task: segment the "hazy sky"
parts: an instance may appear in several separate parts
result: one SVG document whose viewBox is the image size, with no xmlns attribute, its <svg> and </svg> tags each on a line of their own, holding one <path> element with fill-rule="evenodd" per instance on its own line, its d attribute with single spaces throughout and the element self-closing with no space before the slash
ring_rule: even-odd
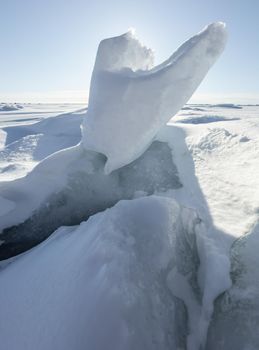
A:
<svg viewBox="0 0 259 350">
<path fill-rule="evenodd" d="M 223 55 L 209 73 L 195 95 L 194 101 L 205 102 L 209 100 L 218 100 L 243 103 L 248 102 L 259 103 L 259 0 L 105 0 L 0 0 L 0 100 L 41 100 L 49 99 L 53 102 L 59 100 L 71 102 L 86 99 L 94 60 L 99 41 L 104 38 L 122 34 L 130 27 L 136 28 L 137 35 L 147 46 L 154 48 L 157 64 L 165 59 L 184 41 L 210 23 L 218 20 L 226 22 L 229 35 L 227 47 Z"/>
</svg>

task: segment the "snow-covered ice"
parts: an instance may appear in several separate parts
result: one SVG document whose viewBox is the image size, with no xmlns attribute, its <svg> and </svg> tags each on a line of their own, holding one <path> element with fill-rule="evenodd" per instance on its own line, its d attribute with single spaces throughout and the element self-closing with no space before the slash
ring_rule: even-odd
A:
<svg viewBox="0 0 259 350">
<path fill-rule="evenodd" d="M 257 164 L 259 145 L 259 106 L 244 106 L 227 103 L 214 105 L 185 105 L 169 123 L 165 124 L 189 97 L 223 48 L 225 40 L 224 24 L 214 24 L 188 41 L 165 63 L 153 69 L 153 52 L 139 43 L 132 33 L 103 41 L 99 47 L 92 82 L 90 102 L 87 115 L 83 105 L 23 105 L 17 110 L 0 110 L 0 255 L 2 259 L 9 258 L 0 262 L 0 331 L 1 347 L 6 350 L 63 349 L 83 350 L 87 348 L 95 350 L 112 349 L 186 349 L 190 350 L 227 349 L 259 349 L 259 337 L 256 331 L 258 322 L 258 224 L 259 169 Z M 146 95 L 132 93 L 134 88 L 153 85 L 154 90 L 145 89 Z M 159 95 L 156 88 L 165 91 L 164 97 Z M 83 143 L 80 127 L 83 120 Z M 180 105 L 173 104 L 175 95 Z M 105 83 L 113 87 L 105 91 Z M 186 76 L 185 84 L 178 83 Z"/>
<path fill-rule="evenodd" d="M 188 111 L 189 117 L 186 114 L 187 111 L 180 111 L 174 119 L 181 129 L 185 129 L 187 145 L 191 152 L 195 165 L 195 171 L 198 178 L 203 193 L 207 200 L 210 212 L 213 218 L 214 224 L 225 232 L 229 234 L 237 237 L 246 233 L 250 232 L 258 217 L 259 209 L 258 202 L 259 170 L 258 163 L 259 141 L 259 106 L 242 106 L 242 109 L 232 109 L 213 106 L 207 106 L 203 105 L 204 111 Z M 209 123 L 204 123 L 204 114 Z M 179 124 L 183 120 L 185 124 Z M 194 118 L 195 123 L 191 123 Z M 186 123 L 189 119 L 190 123 Z M 201 123 L 198 122 L 200 118 Z"/>
<path fill-rule="evenodd" d="M 259 245 L 259 227 L 258 224 L 252 229 L 251 233 L 242 237 L 236 241 L 231 249 L 231 259 L 232 265 L 231 274 L 233 283 L 232 287 L 217 300 L 215 306 L 215 313 L 208 334 L 208 348 L 214 350 L 226 350 L 231 348 L 238 350 L 248 349 L 255 350 L 259 348 L 258 324 L 259 314 L 259 273 L 258 269 L 259 261 L 258 253 Z"/>
<path fill-rule="evenodd" d="M 42 160 L 48 156 L 62 149 L 70 147 L 79 143 L 81 139 L 79 129 L 85 113 L 85 109 L 81 109 L 75 112 L 60 114 L 55 113 L 55 118 L 50 118 L 49 113 L 42 112 L 40 121 L 33 119 L 33 112 L 30 120 L 30 124 L 18 125 L 17 127 L 8 123 L 11 119 L 1 122 L 5 125 L 1 130 L 3 131 L 2 142 L 2 151 L 0 147 L 0 181 L 9 181 L 25 175 L 31 170 Z"/>
<path fill-rule="evenodd" d="M 184 305 L 172 292 L 174 281 L 171 275 L 169 284 L 167 279 L 171 271 L 178 270 L 187 285 L 197 285 L 196 271 L 198 260 L 195 240 L 201 222 L 193 211 L 181 208 L 173 199 L 152 196 L 128 201 L 122 201 L 112 208 L 96 215 L 76 227 L 61 228 L 49 239 L 2 270 L 0 274 L 0 300 L 2 301 L 0 319 L 1 341 L 5 350 L 15 349 L 19 343 L 19 350 L 37 349 L 97 349 L 140 349 L 168 349 L 184 348 L 187 317 Z"/>
<path fill-rule="evenodd" d="M 0 103 L 0 112 L 2 112 L 15 111 L 23 108 L 23 106 L 19 104 L 15 103 L 14 104 Z"/>
<path fill-rule="evenodd" d="M 180 111 L 167 127 L 160 131 L 158 136 L 159 142 L 167 142 L 172 149 L 173 161 L 176 165 L 178 174 L 175 178 L 178 189 L 163 192 L 163 196 L 172 196 L 184 205 L 195 208 L 203 219 L 209 221 L 213 220 L 222 231 L 229 234 L 220 238 L 219 244 L 229 247 L 236 237 L 249 231 L 252 224 L 257 219 L 256 210 L 259 186 L 257 173 L 258 169 L 255 161 L 258 142 L 259 107 L 244 107 L 240 109 L 233 109 L 233 113 L 226 109 L 208 106 L 193 107 L 207 110 L 206 112 L 195 110 L 196 118 L 202 118 L 205 113 L 211 115 L 221 115 L 225 120 L 199 124 L 187 124 L 177 123 L 182 119 L 186 119 L 186 109 Z M 32 192 L 37 197 L 53 184 L 54 188 L 58 188 L 48 172 L 43 176 L 35 176 L 36 184 L 33 188 L 32 174 L 16 182 L 28 182 L 28 187 L 32 187 Z M 54 131 L 51 122 L 62 133 L 62 127 L 66 128 L 65 117 L 73 123 L 80 139 L 80 128 L 77 119 L 73 119 L 73 113 L 60 117 L 54 117 L 47 119 L 50 129 Z M 53 161 L 49 160 L 50 168 L 58 178 L 58 184 L 62 183 L 62 177 L 67 166 L 67 162 L 62 169 L 64 161 L 62 152 L 54 155 Z M 14 209 L 14 203 L 9 199 L 1 199 L 7 202 L 1 202 L 2 216 L 12 212 L 11 218 L 17 221 L 18 211 Z M 223 269 L 216 266 L 217 278 L 214 278 L 209 267 L 208 278 L 211 274 L 210 288 L 214 280 L 217 287 L 222 287 L 220 280 L 220 273 Z M 224 326 L 217 322 L 215 333 L 218 338 L 225 336 L 220 329 L 224 330 Z M 196 315 L 201 315 L 201 306 L 199 302 L 188 307 L 197 311 Z M 26 197 L 21 202 L 19 213 L 22 208 L 26 209 L 30 202 Z M 237 183 L 231 171 L 235 165 L 240 177 Z M 212 329 L 210 327 L 208 343 L 211 347 L 211 339 L 214 343 L 215 336 Z M 145 196 L 145 192 L 138 188 L 132 192 L 137 196 Z M 212 172 L 204 171 L 206 164 L 214 165 Z M 240 167 L 242 157 L 247 160 L 247 167 Z M 75 204 L 83 181 L 78 183 L 78 190 L 74 200 Z M 20 127 L 16 125 L 12 128 L 19 136 L 19 128 L 23 129 L 24 125 Z M 247 147 L 252 140 L 252 144 L 245 152 L 241 152 L 243 146 Z M 190 299 L 185 288 L 185 304 Z M 242 200 L 231 201 L 232 196 L 238 196 Z M 192 106 L 189 105 L 190 118 L 193 118 Z M 248 211 L 248 203 L 256 209 Z M 215 158 L 215 152 L 220 149 L 220 154 Z M 9 183 L 2 183 L 2 187 L 7 188 Z M 43 185 L 42 178 L 46 178 L 46 186 Z M 79 207 L 83 206 L 82 198 L 79 202 Z M 49 248 L 46 248 L 46 260 L 48 256 Z M 198 320 L 194 318 L 193 324 L 198 324 Z M 70 150 L 71 155 L 78 146 Z M 60 164 L 56 161 L 56 157 L 61 159 Z M 149 163 L 150 169 L 154 170 L 153 165 Z M 152 174 L 152 170 L 147 170 L 147 174 Z M 105 194 L 102 187 L 99 193 Z M 219 192 L 226 196 L 215 195 Z M 226 198 L 229 198 L 229 202 L 225 203 Z M 208 138 L 207 134 L 215 136 Z M 247 186 L 247 192 L 242 186 Z M 73 187 L 69 193 L 74 193 Z M 83 199 L 85 193 L 81 190 Z M 51 246 L 51 239 L 47 246 Z M 174 289 L 174 296 L 178 291 Z M 12 293 L 14 302 L 16 297 Z M 54 135 L 53 141 L 58 137 Z M 231 151 L 231 164 L 229 161 Z M 250 187 L 251 180 L 254 185 Z M 15 184 L 11 181 L 9 186 Z M 74 258 L 76 265 L 78 259 Z M 67 156 L 68 156 L 68 151 L 64 151 Z M 68 168 L 74 169 L 74 165 Z M 39 277 L 39 285 L 42 279 Z M 109 183 L 105 188 L 110 187 Z M 162 163 L 158 163 L 159 168 Z M 139 183 L 139 178 L 135 182 Z M 105 160 L 100 161 L 104 164 Z M 10 127 L 10 136 L 12 132 Z M 13 280 L 17 279 L 9 277 Z"/>
</svg>

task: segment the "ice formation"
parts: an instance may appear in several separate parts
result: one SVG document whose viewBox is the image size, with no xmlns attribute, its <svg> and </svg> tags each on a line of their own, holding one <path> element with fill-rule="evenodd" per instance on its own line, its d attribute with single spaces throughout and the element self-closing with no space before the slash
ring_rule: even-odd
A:
<svg viewBox="0 0 259 350">
<path fill-rule="evenodd" d="M 228 250 L 230 244 L 214 226 L 207 204 L 195 175 L 193 160 L 187 148 L 184 134 L 179 128 L 165 125 L 190 97 L 224 48 L 226 36 L 224 23 L 216 23 L 209 26 L 181 46 L 167 61 L 153 68 L 153 52 L 139 43 L 132 33 L 102 41 L 98 50 L 92 78 L 89 107 L 82 126 L 82 143 L 52 154 L 53 150 L 63 149 L 60 134 L 55 132 L 43 138 L 43 150 L 36 141 L 39 158 L 50 155 L 44 159 L 25 177 L 0 185 L 0 228 L 2 232 L 0 246 L 1 257 L 5 258 L 26 250 L 44 239 L 59 227 L 58 232 L 37 247 L 5 265 L 0 274 L 0 299 L 5 301 L 0 314 L 1 343 L 7 349 L 13 349 L 19 344 L 19 349 L 83 349 L 87 346 L 93 349 L 168 349 L 187 348 L 191 350 L 205 348 L 206 337 L 215 298 L 230 286 Z M 44 132 L 47 124 L 59 126 L 62 118 L 37 124 L 31 130 Z M 78 140 L 74 124 L 67 120 L 68 134 Z M 47 150 L 46 142 L 58 139 L 54 148 Z M 65 136 L 64 147 L 73 146 Z M 29 135 L 26 127 L 24 137 Z"/>
<path fill-rule="evenodd" d="M 52 205 L 53 194 L 62 193 L 80 178 L 80 173 L 97 179 L 96 188 L 110 188 L 104 192 L 109 194 L 112 187 L 108 184 L 113 180 L 100 176 L 96 176 L 96 172 L 106 173 L 131 163 L 142 154 L 151 144 L 158 132 L 166 122 L 186 101 L 191 95 L 224 48 L 226 38 L 225 25 L 221 23 L 215 23 L 210 25 L 203 31 L 187 41 L 163 64 L 148 70 L 153 60 L 152 51 L 142 46 L 132 33 L 102 41 L 98 50 L 97 56 L 92 78 L 89 107 L 83 123 L 83 135 L 81 145 L 55 153 L 41 162 L 26 178 L 22 178 L 6 185 L 0 186 L 0 194 L 4 201 L 9 201 L 11 210 L 1 217 L 0 230 L 19 224 L 31 219 L 33 214 L 43 207 Z M 119 173 L 113 176 L 118 178 L 116 188 L 107 201 L 97 195 L 101 203 L 95 200 L 97 209 L 89 210 L 91 214 L 110 206 L 120 199 L 134 197 L 134 192 L 122 181 Z M 85 201 L 92 203 L 91 184 L 86 192 Z M 169 189 L 168 185 L 159 187 L 160 193 Z M 108 157 L 108 161 L 104 165 L 102 153 Z M 145 176 L 145 166 L 142 170 L 148 184 L 150 175 Z M 76 208 L 76 213 L 78 207 L 73 200 L 70 206 Z M 167 167 L 161 166 L 162 172 L 168 173 Z M 174 181 L 173 177 L 169 188 L 174 189 Z M 157 182 L 163 179 L 160 170 Z M 158 189 L 154 187 L 148 194 L 154 193 Z M 51 225 L 48 234 L 57 227 Z M 146 191 L 144 183 L 139 191 Z M 65 224 L 78 224 L 75 220 L 70 222 Z M 60 201 L 67 201 L 66 195 Z M 102 145 L 105 149 L 100 149 L 98 145 Z M 151 158 L 149 164 L 155 164 Z M 90 147 L 90 142 L 97 146 Z M 56 221 L 62 226 L 62 221 Z M 28 237 L 30 231 L 27 226 Z"/>
<path fill-rule="evenodd" d="M 107 158 L 104 172 L 109 173 L 115 169 L 131 162 L 142 154 L 150 144 L 161 127 L 187 102 L 202 80 L 224 49 L 226 38 L 225 24 L 221 23 L 215 23 L 208 26 L 204 30 L 188 40 L 168 59 L 158 66 L 151 68 L 153 60 L 153 53 L 139 42 L 130 32 L 121 36 L 104 40 L 100 43 L 92 76 L 90 92 L 88 112 L 83 124 L 83 142 L 85 149 L 96 151 L 104 154 Z"/>
</svg>

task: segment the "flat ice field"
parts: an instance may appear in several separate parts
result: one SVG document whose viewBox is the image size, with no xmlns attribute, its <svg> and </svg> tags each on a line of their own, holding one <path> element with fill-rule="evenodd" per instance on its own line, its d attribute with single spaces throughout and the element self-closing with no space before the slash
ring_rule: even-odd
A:
<svg viewBox="0 0 259 350">
<path fill-rule="evenodd" d="M 259 211 L 259 106 L 215 105 L 187 105 L 163 128 L 150 146 L 139 159 L 108 175 L 103 174 L 104 159 L 81 149 L 81 125 L 87 108 L 82 105 L 41 105 L 2 106 L 0 113 L 0 200 L 2 259 L 0 266 L 0 338 L 5 350 L 61 349 L 65 350 L 142 349 L 199 349 L 200 344 L 205 349 L 258 349 L 259 287 L 258 258 L 259 238 L 257 223 Z M 30 250 L 25 250 L 45 240 Z M 49 187 L 53 193 L 48 196 Z M 35 238 L 35 232 L 41 236 Z"/>
<path fill-rule="evenodd" d="M 8 181 L 26 175 L 36 164 L 49 155 L 63 148 L 69 147 L 79 142 L 81 138 L 80 131 L 80 125 L 82 121 L 81 112 L 86 110 L 84 105 L 58 104 L 0 104 L 0 181 Z M 76 110 L 81 111 L 77 113 L 73 113 L 73 119 L 70 114 Z M 47 118 L 56 117 L 52 120 Z"/>
</svg>

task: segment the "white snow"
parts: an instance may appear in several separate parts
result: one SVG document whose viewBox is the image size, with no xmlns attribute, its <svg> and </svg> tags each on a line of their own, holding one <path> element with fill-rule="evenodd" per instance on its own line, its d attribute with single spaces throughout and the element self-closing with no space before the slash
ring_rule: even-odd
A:
<svg viewBox="0 0 259 350">
<path fill-rule="evenodd" d="M 79 143 L 81 139 L 80 128 L 85 112 L 85 108 L 72 113 L 66 113 L 54 116 L 49 119 L 49 113 L 42 112 L 41 116 L 42 120 L 32 124 L 14 126 L 7 126 L 2 129 L 4 133 L 2 137 L 3 149 L 0 148 L 0 181 L 9 181 L 19 177 L 23 177 L 37 165 L 42 160 L 48 156 L 59 150 L 73 146 Z M 35 121 L 32 115 L 31 120 Z M 6 120 L 5 124 L 9 123 Z"/>
<path fill-rule="evenodd" d="M 128 34 L 105 40 L 100 43 L 91 82 L 88 111 L 82 127 L 83 135 L 83 144 L 86 149 L 103 153 L 108 158 L 105 167 L 106 174 L 133 161 L 143 153 L 147 148 L 163 125 L 186 103 L 224 49 L 226 38 L 225 24 L 221 23 L 215 23 L 208 26 L 201 32 L 184 43 L 168 60 L 153 68 L 144 70 L 152 61 L 152 52 L 140 44 L 134 36 Z"/>
<path fill-rule="evenodd" d="M 201 190 L 208 203 L 210 213 L 213 218 L 214 224 L 221 230 L 232 236 L 240 237 L 239 236 L 250 231 L 258 217 L 259 209 L 258 203 L 259 173 L 258 159 L 259 145 L 259 108 L 256 106 L 243 106 L 242 109 L 233 109 L 209 106 L 203 106 L 205 111 L 188 110 L 189 118 L 186 111 L 179 113 L 176 117 L 177 125 L 187 133 L 186 142 L 191 152 L 195 165 L 195 172 L 200 184 Z M 214 122 L 204 123 L 203 116 L 210 117 L 212 121 L 215 115 L 224 119 L 220 121 L 216 120 Z M 182 124 L 178 123 L 182 120 L 186 121 L 188 118 L 191 124 Z M 191 120 L 195 118 L 196 123 L 192 125 Z M 198 125 L 198 119 L 202 121 Z"/>
</svg>

